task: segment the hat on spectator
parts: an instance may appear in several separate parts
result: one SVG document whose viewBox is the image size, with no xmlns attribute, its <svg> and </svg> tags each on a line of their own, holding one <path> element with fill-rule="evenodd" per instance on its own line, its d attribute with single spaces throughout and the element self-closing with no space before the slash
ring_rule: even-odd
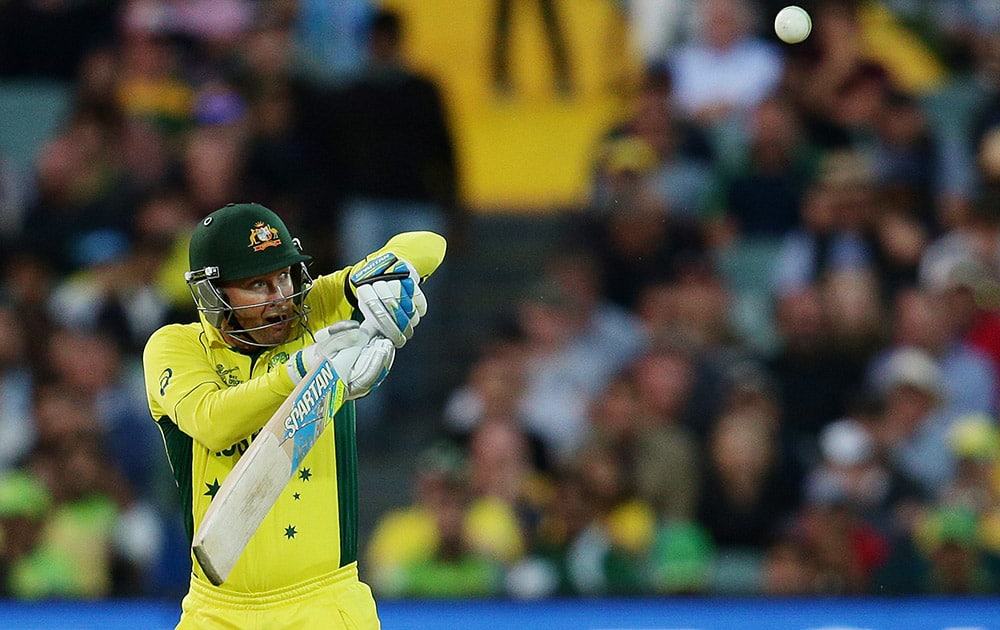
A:
<svg viewBox="0 0 1000 630">
<path fill-rule="evenodd" d="M 975 258 L 968 252 L 951 251 L 935 255 L 929 255 L 919 271 L 919 278 L 922 286 L 935 291 L 941 291 L 959 288 L 964 288 L 976 291 L 983 289 L 989 280 L 989 272 L 985 264 Z"/>
<path fill-rule="evenodd" d="M 985 414 L 974 413 L 961 416 L 956 419 L 949 434 L 949 443 L 952 451 L 958 458 L 975 460 L 987 462 L 996 460 L 1000 452 L 1000 433 L 994 419 Z"/>
<path fill-rule="evenodd" d="M 611 542 L 615 547 L 637 554 L 646 551 L 652 543 L 655 535 L 656 523 L 656 514 L 652 507 L 646 502 L 639 499 L 632 499 L 618 506 L 607 515 L 606 522 L 607 533 Z"/>
<path fill-rule="evenodd" d="M 976 514 L 970 508 L 962 506 L 938 506 L 923 516 L 916 524 L 913 535 L 918 546 L 924 553 L 932 553 L 944 545 L 949 544 L 967 548 L 975 547 L 979 540 L 979 525 Z"/>
<path fill-rule="evenodd" d="M 884 395 L 897 388 L 906 386 L 914 388 L 933 397 L 940 397 L 942 393 L 942 376 L 940 367 L 934 358 L 926 351 L 920 348 L 912 346 L 905 346 L 894 351 L 886 362 L 883 369 L 876 377 L 880 392 Z"/>
<path fill-rule="evenodd" d="M 39 518 L 45 514 L 51 505 L 51 497 L 44 484 L 40 480 L 25 472 L 14 471 L 4 474 L 0 479 L 0 518 L 13 518 L 18 517 Z"/>
<path fill-rule="evenodd" d="M 655 151 L 648 142 L 640 138 L 632 136 L 627 136 L 610 141 L 606 155 L 606 168 L 609 172 L 617 174 L 628 172 L 638 174 L 649 173 L 657 162 L 657 156 Z"/>
<path fill-rule="evenodd" d="M 667 593 L 696 593 L 705 590 L 710 584 L 712 568 L 715 556 L 715 548 L 710 534 L 697 522 L 673 522 L 660 527 L 652 552 L 653 558 L 654 585 L 659 591 Z"/>
<path fill-rule="evenodd" d="M 820 186 L 831 188 L 846 188 L 858 186 L 866 186 L 872 184 L 874 180 L 872 170 L 862 157 L 857 152 L 846 150 L 837 150 L 826 154 L 821 160 L 815 181 Z"/>
<path fill-rule="evenodd" d="M 464 480 L 466 472 L 466 459 L 462 449 L 457 445 L 445 439 L 434 443 L 423 450 L 417 457 L 417 468 L 421 471 L 440 475 L 447 479 L 459 481 Z"/>
<path fill-rule="evenodd" d="M 852 418 L 847 417 L 836 420 L 824 427 L 819 436 L 819 445 L 822 456 L 830 463 L 840 466 L 856 466 L 870 461 L 875 451 L 874 439 L 866 428 L 859 422 Z"/>
</svg>

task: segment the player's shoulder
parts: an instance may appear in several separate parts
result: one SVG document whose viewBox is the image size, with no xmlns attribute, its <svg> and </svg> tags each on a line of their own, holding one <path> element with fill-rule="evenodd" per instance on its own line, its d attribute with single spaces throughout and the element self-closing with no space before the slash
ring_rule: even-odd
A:
<svg viewBox="0 0 1000 630">
<path fill-rule="evenodd" d="M 199 340 L 203 330 L 200 323 L 173 323 L 162 326 L 151 334 L 146 343 L 146 348 L 147 352 L 151 349 L 166 347 L 175 347 L 189 343 L 200 344 Z"/>
</svg>

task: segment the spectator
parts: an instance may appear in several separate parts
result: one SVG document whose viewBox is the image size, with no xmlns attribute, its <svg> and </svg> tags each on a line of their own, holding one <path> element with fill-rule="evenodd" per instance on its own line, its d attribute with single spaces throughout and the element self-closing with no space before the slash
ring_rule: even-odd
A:
<svg viewBox="0 0 1000 630">
<path fill-rule="evenodd" d="M 727 314 L 730 303 L 731 295 L 721 279 L 708 264 L 691 264 L 686 266 L 672 280 L 654 281 L 642 287 L 633 311 L 642 323 L 646 337 L 653 340 L 661 340 L 673 337 L 689 344 L 708 360 L 723 362 L 722 358 L 713 355 L 725 355 L 732 341 L 732 337 Z"/>
<path fill-rule="evenodd" d="M 538 524 L 540 508 L 546 494 L 547 485 L 544 478 L 533 467 L 528 436 L 519 426 L 503 418 L 482 423 L 472 435 L 468 444 L 469 504 L 465 515 L 467 543 L 472 550 L 507 567 L 521 559 Z"/>
<path fill-rule="evenodd" d="M 785 475 L 778 431 L 774 418 L 742 412 L 729 412 L 720 417 L 712 432 L 707 447 L 704 478 L 699 494 L 697 520 L 705 526 L 715 545 L 721 550 L 754 550 L 761 553 L 777 540 L 778 535 L 799 505 L 800 490 L 794 480 Z"/>
<path fill-rule="evenodd" d="M 885 96 L 882 106 L 874 119 L 874 146 L 871 150 L 875 179 L 902 214 L 913 219 L 931 235 L 940 233 L 942 222 L 937 210 L 939 200 L 944 198 L 946 183 L 942 181 L 944 169 L 941 161 L 941 150 L 932 134 L 928 119 L 919 101 L 910 95 L 892 89 Z"/>
<path fill-rule="evenodd" d="M 1000 551 L 999 541 L 985 525 L 998 515 L 1000 508 L 1000 490 L 995 481 L 1000 455 L 1000 430 L 994 417 L 983 414 L 967 414 L 956 419 L 949 435 L 949 446 L 957 461 L 955 478 L 941 497 L 942 504 L 970 508 L 982 521 L 984 533 L 983 540 L 995 552 Z"/>
<path fill-rule="evenodd" d="M 761 566 L 761 580 L 760 591 L 763 595 L 773 597 L 786 597 L 809 596 L 815 593 L 818 580 L 818 570 L 813 555 L 805 542 L 800 537 L 789 535 L 778 540 L 766 550 Z"/>
<path fill-rule="evenodd" d="M 699 0 L 696 8 L 695 33 L 691 40 L 678 45 L 669 57 L 673 75 L 676 81 L 677 101 L 683 112 L 701 125 L 715 129 L 751 110 L 777 88 L 783 67 L 782 56 L 775 45 L 756 35 L 754 5 L 744 0 Z"/>
<path fill-rule="evenodd" d="M 28 360 L 25 328 L 16 311 L 10 307 L 0 307 L 0 360 L 0 474 L 22 463 L 34 444 L 36 437 L 36 430 L 31 411 L 36 376 Z"/>
<path fill-rule="evenodd" d="M 193 206 L 197 208 L 219 208 L 232 198 L 242 198 L 242 191 L 236 190 L 242 185 L 246 168 L 246 150 L 244 139 L 246 120 L 245 106 L 240 95 L 229 91 L 231 87 L 220 85 L 218 97 L 224 102 L 217 108 L 209 103 L 202 103 L 207 108 L 201 111 L 196 123 L 185 135 L 180 159 L 181 179 Z"/>
<path fill-rule="evenodd" d="M 392 235 L 405 230 L 427 230 L 448 236 L 453 251 L 461 248 L 462 212 L 459 196 L 459 173 L 450 115 L 439 82 L 409 66 L 403 52 L 407 28 L 403 14 L 383 7 L 373 14 L 368 31 L 368 64 L 357 79 L 315 104 L 325 124 L 308 132 L 316 136 L 316 156 L 329 169 L 319 173 L 324 204 L 322 208 L 311 208 L 307 221 L 331 239 L 330 249 L 341 264 L 354 264 Z M 412 416 L 417 409 L 429 409 L 445 397 L 424 368 L 401 357 L 394 367 L 394 377 L 365 401 L 372 423 L 397 421 Z M 440 341 L 448 322 L 436 318 L 414 342 L 428 362 L 439 360 L 446 344 Z"/>
<path fill-rule="evenodd" d="M 629 118 L 612 129 L 604 139 L 596 169 L 592 204 L 603 212 L 613 212 L 617 203 L 614 178 L 631 163 L 644 169 L 643 160 L 650 160 L 649 177 L 652 194 L 666 206 L 675 217 L 695 224 L 711 219 L 718 201 L 718 170 L 712 160 L 712 148 L 706 133 L 680 114 L 676 105 L 672 78 L 666 66 L 654 65 L 646 69 L 644 80 L 634 97 Z"/>
<path fill-rule="evenodd" d="M 805 196 L 805 184 L 811 178 L 817 157 L 804 132 L 800 114 L 785 96 L 773 95 L 762 101 L 750 112 L 747 127 L 747 136 L 737 162 L 727 166 L 724 186 L 726 217 L 732 224 L 731 229 L 742 239 L 779 239 L 799 224 L 800 208 Z"/>
<path fill-rule="evenodd" d="M 40 594 L 37 590 L 48 574 L 50 581 L 63 571 L 64 567 L 55 562 L 47 560 L 38 550 L 44 524 L 51 511 L 52 497 L 42 481 L 27 471 L 16 469 L 9 469 L 0 476 L 0 564 L 0 592 L 6 597 L 35 598 Z"/>
<path fill-rule="evenodd" d="M 976 516 L 970 509 L 959 507 L 941 507 L 927 512 L 915 527 L 909 547 L 901 547 L 899 554 L 909 553 L 908 574 L 899 576 L 905 590 L 911 592 L 956 595 L 975 595 L 993 592 L 998 584 L 997 557 L 983 549 L 978 538 Z"/>
<path fill-rule="evenodd" d="M 127 30 L 119 45 L 118 79 L 115 88 L 116 99 L 115 104 L 124 117 L 148 121 L 171 138 L 175 138 L 189 126 L 192 120 L 196 95 L 195 87 L 186 73 L 181 61 L 181 53 L 176 43 L 160 35 L 137 28 Z"/>
<path fill-rule="evenodd" d="M 811 555 L 815 578 L 810 585 L 812 595 L 839 596 L 857 596 L 871 591 L 879 573 L 889 560 L 890 550 L 889 542 L 885 535 L 839 501 L 821 501 L 808 505 L 796 515 L 795 527 Z"/>
<path fill-rule="evenodd" d="M 823 311 L 828 312 L 831 340 L 851 369 L 863 370 L 878 351 L 884 347 L 890 332 L 889 316 L 885 307 L 885 300 L 875 273 L 869 269 L 834 271 L 825 278 L 820 287 Z"/>
<path fill-rule="evenodd" d="M 580 452 L 578 459 L 570 464 L 583 481 L 584 492 L 590 496 L 589 521 L 563 551 L 570 581 L 575 592 L 585 595 L 617 595 L 652 592 L 651 564 L 657 530 L 657 517 L 652 507 L 637 496 L 615 453 L 598 448 Z"/>
<path fill-rule="evenodd" d="M 37 598 L 89 598 L 138 593 L 135 589 L 141 584 L 141 560 L 125 556 L 125 542 L 116 537 L 116 523 L 132 501 L 131 490 L 105 449 L 105 437 L 98 425 L 93 405 L 64 384 L 52 384 L 38 389 L 33 403 L 38 432 L 38 443 L 26 462 L 26 470 L 43 481 L 53 501 L 52 510 L 46 516 L 31 565 L 24 569 L 37 572 L 20 577 L 26 590 L 20 595 Z M 155 554 L 155 541 L 143 552 Z"/>
<path fill-rule="evenodd" d="M 910 289 L 897 294 L 894 310 L 893 338 L 873 360 L 868 369 L 869 380 L 886 371 L 886 364 L 895 349 L 902 346 L 914 346 L 926 351 L 937 361 L 941 371 L 943 394 L 943 413 L 952 417 L 970 413 L 992 414 L 996 410 L 997 396 L 995 389 L 997 378 L 994 366 L 988 357 L 963 339 L 959 327 L 961 321 L 951 315 L 956 308 L 948 303 L 948 293 L 932 290 Z"/>
<path fill-rule="evenodd" d="M 778 398 L 781 402 L 783 414 L 782 430 L 796 460 L 803 465 L 810 465 L 815 458 L 816 440 L 820 430 L 827 424 L 845 414 L 849 399 L 860 389 L 864 376 L 860 366 L 853 366 L 833 343 L 829 312 L 825 310 L 822 296 L 817 287 L 809 287 L 799 291 L 778 296 L 775 316 L 780 340 L 780 347 L 765 359 L 765 367 L 774 379 Z"/>
<path fill-rule="evenodd" d="M 152 506 L 166 495 L 165 486 L 169 485 L 170 472 L 159 457 L 162 447 L 162 438 L 155 426 L 151 426 L 136 356 L 123 351 L 105 332 L 58 328 L 51 334 L 46 351 L 49 371 L 45 376 L 75 393 L 91 412 L 102 441 L 118 469 L 127 479 L 137 500 L 142 499 Z M 174 504 L 159 504 L 164 509 Z M 85 363 L 79 357 L 88 357 Z"/>
<path fill-rule="evenodd" d="M 25 218 L 22 241 L 42 254 L 58 273 L 68 273 L 80 268 L 79 245 L 88 234 L 97 230 L 126 230 L 128 225 L 128 209 L 132 200 L 130 186 L 113 154 L 111 141 L 112 129 L 103 121 L 87 113 L 80 113 L 55 137 L 46 144 L 38 160 L 38 195 Z"/>
<path fill-rule="evenodd" d="M 902 520 L 896 510 L 908 509 L 924 504 L 928 497 L 921 487 L 896 471 L 886 460 L 871 432 L 873 428 L 866 425 L 863 421 L 848 416 L 827 425 L 819 436 L 820 461 L 807 473 L 803 495 L 810 504 L 841 503 L 888 537 L 893 537 L 910 524 Z"/>
<path fill-rule="evenodd" d="M 441 504 L 436 508 L 434 515 L 438 536 L 438 543 L 431 557 L 413 562 L 404 569 L 402 595 L 412 597 L 432 598 L 485 597 L 496 595 L 500 588 L 500 572 L 498 564 L 488 556 L 479 552 L 470 544 L 466 522 L 467 497 L 462 486 L 448 486 Z"/>
<path fill-rule="evenodd" d="M 594 199 L 595 203 L 607 202 L 607 206 L 596 205 L 580 219 L 583 242 L 596 253 L 602 269 L 605 283 L 602 294 L 625 309 L 633 309 L 643 287 L 648 283 L 673 279 L 687 263 L 698 260 L 708 251 L 701 225 L 690 217 L 675 216 L 665 198 L 657 195 L 652 174 L 656 164 L 656 155 L 645 141 L 637 138 L 623 138 L 612 141 L 603 167 L 602 185 L 607 187 L 605 192 Z"/>
<path fill-rule="evenodd" d="M 412 505 L 385 513 L 380 519 L 367 551 L 373 574 L 372 587 L 385 596 L 431 596 L 435 597 L 484 596 L 497 593 L 501 586 L 499 564 L 474 550 L 470 545 L 466 516 L 468 494 L 466 462 L 460 450 L 447 442 L 433 445 L 422 453 L 414 480 Z"/>
<path fill-rule="evenodd" d="M 995 208 L 988 207 L 988 197 L 975 206 L 969 220 L 938 239 L 926 249 L 920 264 L 920 284 L 936 294 L 947 311 L 947 318 L 954 333 L 960 340 L 989 357 L 995 374 L 1000 378 L 1000 346 L 997 341 L 1000 330 L 1000 318 L 994 296 L 997 284 L 998 260 L 996 244 L 1000 235 Z"/>
<path fill-rule="evenodd" d="M 881 372 L 877 374 L 873 386 L 884 399 L 884 410 L 875 435 L 887 453 L 893 466 L 920 486 L 929 497 L 936 498 L 952 480 L 955 473 L 954 457 L 947 447 L 947 435 L 955 419 L 954 415 L 948 416 L 942 408 L 944 393 L 939 363 L 927 352 L 916 347 L 902 346 L 893 351 Z"/>
<path fill-rule="evenodd" d="M 155 285 L 155 276 L 166 255 L 165 247 L 158 243 L 144 241 L 132 245 L 125 236 L 117 232 L 93 232 L 80 242 L 80 248 L 86 252 L 79 271 L 63 279 L 53 288 L 49 303 L 51 320 L 62 326 L 95 332 L 99 331 L 111 335 L 118 344 L 132 353 L 139 353 L 145 341 L 152 332 L 167 322 L 170 307 Z"/>
<path fill-rule="evenodd" d="M 612 455 L 617 460 L 628 485 L 636 496 L 654 509 L 659 522 L 691 522 L 694 518 L 699 496 L 701 462 L 696 437 L 678 422 L 657 422 L 658 418 L 645 408 L 636 383 L 626 374 L 611 381 L 592 407 L 590 424 L 592 434 L 584 451 L 593 448 Z"/>
<path fill-rule="evenodd" d="M 809 185 L 802 202 L 799 226 L 783 235 L 774 271 L 774 281 L 776 292 L 787 292 L 821 280 L 830 272 L 875 268 L 875 255 L 868 238 L 873 208 L 873 184 L 869 170 L 859 154 L 851 152 L 839 152 L 824 156 L 819 171 Z"/>
<path fill-rule="evenodd" d="M 457 226 L 455 214 L 459 211 L 457 166 L 450 119 L 438 83 L 407 66 L 403 54 L 406 24 L 402 15 L 391 10 L 378 10 L 369 24 L 369 63 L 362 75 L 343 90 L 338 90 L 326 115 L 335 126 L 324 140 L 335 161 L 332 173 L 341 187 L 331 198 L 342 201 L 340 212 L 328 222 L 337 226 L 337 253 L 342 262 L 352 264 L 397 232 L 407 230 L 429 230 L 446 235 Z"/>
<path fill-rule="evenodd" d="M 550 460 L 558 465 L 573 457 L 584 441 L 588 407 L 601 392 L 613 374 L 625 366 L 638 347 L 636 329 L 622 330 L 609 330 L 604 319 L 594 311 L 594 303 L 587 293 L 576 293 L 571 286 L 550 277 L 530 288 L 520 300 L 518 307 L 518 318 L 525 337 L 524 346 L 525 386 L 520 395 L 521 413 L 528 431 L 542 439 Z"/>
<path fill-rule="evenodd" d="M 488 343 L 467 369 L 463 381 L 448 397 L 444 410 L 444 429 L 461 441 L 466 441 L 479 425 L 490 419 L 510 418 L 522 424 L 521 411 L 516 393 L 523 388 L 525 372 L 520 339 L 507 340 L 497 338 Z"/>
</svg>

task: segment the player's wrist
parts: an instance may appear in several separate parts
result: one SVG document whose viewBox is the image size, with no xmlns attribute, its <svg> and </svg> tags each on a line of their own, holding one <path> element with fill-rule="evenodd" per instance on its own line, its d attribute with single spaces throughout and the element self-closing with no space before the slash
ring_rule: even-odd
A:
<svg viewBox="0 0 1000 630">
<path fill-rule="evenodd" d="M 293 386 L 303 379 L 311 368 L 315 366 L 323 358 L 317 345 L 313 344 L 302 349 L 294 353 L 289 360 L 284 363 L 285 367 Z"/>
</svg>

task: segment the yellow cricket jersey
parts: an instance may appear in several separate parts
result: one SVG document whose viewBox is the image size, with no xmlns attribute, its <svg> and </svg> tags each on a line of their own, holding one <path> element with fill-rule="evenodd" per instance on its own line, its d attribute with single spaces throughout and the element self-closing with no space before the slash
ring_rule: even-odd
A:
<svg viewBox="0 0 1000 630">
<path fill-rule="evenodd" d="M 164 325 L 149 338 L 143 353 L 145 382 L 150 412 L 163 434 L 166 450 L 182 499 L 189 539 L 196 529 L 216 492 L 255 435 L 294 388 L 284 364 L 294 352 L 313 342 L 311 333 L 253 356 L 232 349 L 217 330 L 206 323 Z M 283 588 L 324 575 L 357 560 L 357 460 L 353 403 L 347 402 L 336 415 L 331 425 L 320 437 L 248 545 L 222 588 L 246 594 Z M 354 266 L 317 278 L 305 302 L 310 308 L 307 328 L 312 332 L 355 315 L 354 298 L 347 278 L 363 261 Z M 398 234 L 372 256 L 390 251 L 414 265 L 424 279 L 434 272 L 443 259 L 446 243 L 442 237 L 429 231 Z M 209 583 L 196 561 L 192 558 L 194 578 Z"/>
</svg>

